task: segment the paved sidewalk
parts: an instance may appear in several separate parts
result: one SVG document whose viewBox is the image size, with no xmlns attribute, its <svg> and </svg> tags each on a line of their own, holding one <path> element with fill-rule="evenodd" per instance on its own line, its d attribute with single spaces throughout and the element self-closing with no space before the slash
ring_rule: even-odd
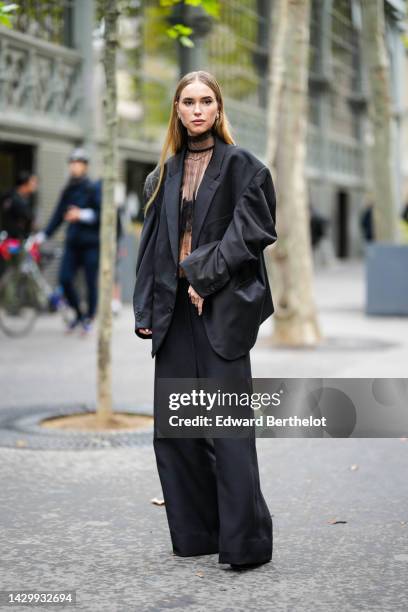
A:
<svg viewBox="0 0 408 612">
<path fill-rule="evenodd" d="M 337 612 L 402 612 L 406 610 L 408 561 L 408 441 L 395 439 L 262 439 L 257 441 L 262 488 L 274 521 L 274 553 L 272 562 L 253 571 L 237 573 L 218 563 L 217 555 L 183 558 L 173 556 L 164 508 L 150 504 L 151 497 L 162 496 L 152 446 L 101 450 L 65 451 L 38 451 L 0 448 L 0 589 L 76 589 L 78 610 L 104 612 L 214 611 Z M 357 263 L 321 271 L 315 283 L 321 324 L 329 341 L 318 350 L 278 350 L 267 346 L 268 321 L 264 326 L 257 346 L 252 352 L 253 377 L 330 376 L 405 377 L 408 360 L 408 319 L 366 318 L 362 312 L 363 301 L 362 268 Z M 95 402 L 95 338 L 63 337 L 59 319 L 46 315 L 28 338 L 17 340 L 0 337 L 0 407 Z M 138 406 L 151 409 L 154 361 L 150 358 L 150 341 L 141 341 L 133 334 L 133 315 L 129 306 L 115 322 L 114 350 L 114 393 L 116 409 Z"/>
<path fill-rule="evenodd" d="M 181 559 L 172 555 L 164 507 L 152 506 L 150 499 L 161 494 L 152 447 L 103 451 L 58 452 L 54 451 L 0 450 L 1 469 L 0 584 L 2 589 L 77 589 L 78 610 L 90 612 L 154 612 L 187 610 L 191 612 L 224 612 L 272 610 L 276 612 L 355 612 L 362 609 L 371 612 L 405 612 L 407 599 L 408 548 L 407 443 L 396 439 L 352 439 L 346 440 L 298 439 L 257 440 L 262 488 L 274 521 L 274 551 L 272 563 L 238 575 L 227 565 L 218 564 L 217 555 Z M 344 524 L 328 524 L 332 520 L 348 521 Z"/>
</svg>

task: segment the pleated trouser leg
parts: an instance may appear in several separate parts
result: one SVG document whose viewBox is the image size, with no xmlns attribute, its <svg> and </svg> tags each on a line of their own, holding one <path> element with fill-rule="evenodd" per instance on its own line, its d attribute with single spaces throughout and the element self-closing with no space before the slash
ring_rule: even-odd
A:
<svg viewBox="0 0 408 612">
<path fill-rule="evenodd" d="M 255 563 L 271 559 L 273 542 L 272 520 L 260 487 L 255 437 L 235 438 L 159 438 L 155 436 L 153 441 L 158 471 L 162 487 L 173 550 L 176 555 L 189 556 L 219 553 L 219 563 Z M 225 360 L 213 350 L 208 340 L 202 320 L 187 294 L 188 282 L 184 279 L 179 279 L 176 302 L 171 323 L 167 335 L 155 356 L 155 417 L 160 409 L 156 395 L 156 386 L 158 378 L 218 378 L 229 377 L 237 379 L 251 378 L 250 354 L 234 360 Z"/>
</svg>

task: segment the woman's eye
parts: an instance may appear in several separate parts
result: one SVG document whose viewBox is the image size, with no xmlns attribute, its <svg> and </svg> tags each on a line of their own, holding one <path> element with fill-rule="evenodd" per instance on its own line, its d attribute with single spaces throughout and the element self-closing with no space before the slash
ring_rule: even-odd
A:
<svg viewBox="0 0 408 612">
<path fill-rule="evenodd" d="M 210 99 L 206 100 L 205 101 L 204 103 L 207 105 L 210 105 L 213 101 Z M 192 103 L 192 101 L 186 101 L 184 103 L 186 106 L 190 106 Z"/>
</svg>

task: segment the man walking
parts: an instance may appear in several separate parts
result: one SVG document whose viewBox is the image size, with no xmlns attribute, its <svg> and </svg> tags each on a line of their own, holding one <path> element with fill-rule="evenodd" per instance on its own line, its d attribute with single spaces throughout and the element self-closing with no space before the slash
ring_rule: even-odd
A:
<svg viewBox="0 0 408 612">
<path fill-rule="evenodd" d="M 89 155 L 83 148 L 76 148 L 69 157 L 70 178 L 62 191 L 54 212 L 44 230 L 37 235 L 40 242 L 51 237 L 64 220 L 68 223 L 65 241 L 65 246 L 59 276 L 59 282 L 63 289 L 66 298 L 69 304 L 75 312 L 76 316 L 68 325 L 67 332 L 72 331 L 79 326 L 85 334 L 91 330 L 97 307 L 97 288 L 99 257 L 99 240 L 101 197 L 101 181 L 93 182 L 88 176 Z M 80 267 L 84 268 L 87 290 L 87 313 L 82 312 L 74 282 L 75 276 Z"/>
</svg>

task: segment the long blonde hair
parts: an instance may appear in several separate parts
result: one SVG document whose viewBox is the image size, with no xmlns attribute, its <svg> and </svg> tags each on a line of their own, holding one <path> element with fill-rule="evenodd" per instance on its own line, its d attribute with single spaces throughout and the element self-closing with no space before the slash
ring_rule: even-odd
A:
<svg viewBox="0 0 408 612">
<path fill-rule="evenodd" d="M 172 104 L 171 113 L 164 142 L 159 159 L 160 172 L 157 185 L 146 203 L 144 210 L 145 214 L 159 192 L 163 177 L 166 159 L 169 149 L 173 155 L 179 152 L 187 142 L 187 130 L 178 117 L 175 103 L 178 102 L 182 91 L 186 86 L 195 81 L 201 81 L 211 89 L 215 95 L 218 106 L 219 118 L 214 121 L 213 130 L 222 140 L 228 144 L 235 144 L 230 131 L 228 119 L 225 112 L 223 99 L 220 87 L 214 76 L 208 72 L 200 70 L 187 73 L 179 81 L 176 88 Z"/>
</svg>

